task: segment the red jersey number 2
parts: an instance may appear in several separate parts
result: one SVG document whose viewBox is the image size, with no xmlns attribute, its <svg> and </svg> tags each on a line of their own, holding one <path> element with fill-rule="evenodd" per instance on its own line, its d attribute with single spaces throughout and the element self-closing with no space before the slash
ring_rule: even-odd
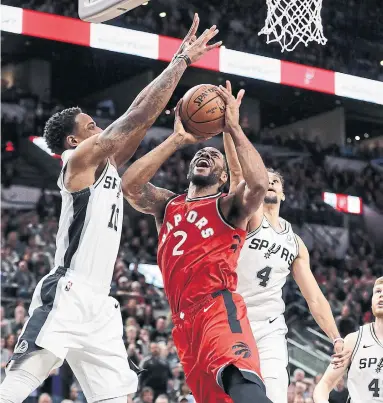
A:
<svg viewBox="0 0 383 403">
<path fill-rule="evenodd" d="M 178 256 L 183 255 L 184 251 L 185 250 L 180 250 L 180 249 L 185 242 L 187 238 L 187 233 L 184 231 L 177 231 L 173 234 L 175 238 L 179 239 L 179 241 L 173 249 L 172 255 L 174 256 Z"/>
</svg>

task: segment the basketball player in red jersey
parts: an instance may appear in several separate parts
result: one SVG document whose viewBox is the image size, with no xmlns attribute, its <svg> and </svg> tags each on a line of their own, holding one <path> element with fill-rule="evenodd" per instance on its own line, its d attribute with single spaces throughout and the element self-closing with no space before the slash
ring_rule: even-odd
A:
<svg viewBox="0 0 383 403">
<path fill-rule="evenodd" d="M 236 146 L 245 179 L 231 195 L 222 195 L 219 190 L 228 180 L 227 166 L 224 157 L 217 149 L 208 147 L 198 151 L 191 162 L 189 172 L 190 185 L 187 194 L 176 195 L 167 190 L 155 187 L 149 182 L 163 163 L 182 146 L 197 143 L 200 139 L 184 131 L 179 115 L 180 103 L 176 109 L 174 133 L 155 149 L 131 165 L 122 177 L 122 186 L 125 197 L 139 211 L 154 215 L 159 233 L 158 261 L 164 280 L 164 287 L 173 315 L 173 336 L 189 387 L 198 403 L 231 402 L 239 403 L 250 402 L 265 403 L 270 401 L 266 396 L 263 381 L 260 375 L 258 352 L 247 317 L 247 311 L 242 297 L 234 292 L 237 285 L 236 269 L 238 256 L 245 239 L 248 220 L 261 204 L 268 187 L 267 171 L 259 154 L 244 134 L 239 124 L 239 104 L 244 91 L 235 99 L 228 88 L 220 87 L 219 93 L 226 103 L 226 129 L 231 133 Z"/>
</svg>

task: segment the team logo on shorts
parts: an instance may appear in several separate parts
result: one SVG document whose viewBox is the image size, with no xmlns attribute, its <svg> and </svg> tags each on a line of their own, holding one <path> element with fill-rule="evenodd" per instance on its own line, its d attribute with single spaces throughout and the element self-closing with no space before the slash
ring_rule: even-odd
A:
<svg viewBox="0 0 383 403">
<path fill-rule="evenodd" d="M 24 354 L 28 349 L 28 342 L 26 340 L 22 340 L 17 346 L 14 351 L 15 354 Z"/>
<path fill-rule="evenodd" d="M 251 351 L 248 345 L 243 342 L 237 342 L 236 344 L 232 346 L 232 350 L 237 350 L 233 353 L 236 355 L 241 355 L 244 357 L 242 358 L 247 358 L 251 357 Z"/>
<path fill-rule="evenodd" d="M 69 280 L 65 287 L 65 291 L 69 291 L 70 290 L 72 286 L 72 282 L 70 281 Z"/>
</svg>

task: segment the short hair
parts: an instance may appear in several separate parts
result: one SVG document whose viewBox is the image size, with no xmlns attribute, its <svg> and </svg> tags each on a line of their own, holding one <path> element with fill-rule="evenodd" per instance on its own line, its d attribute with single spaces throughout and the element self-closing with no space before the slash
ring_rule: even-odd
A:
<svg viewBox="0 0 383 403">
<path fill-rule="evenodd" d="M 149 392 L 153 394 L 154 394 L 154 390 L 150 387 L 149 386 L 145 386 L 145 388 L 144 386 L 141 392 L 141 396 L 142 396 L 146 393 Z"/>
<path fill-rule="evenodd" d="M 374 287 L 379 285 L 383 285 L 383 276 L 378 278 L 377 278 L 375 282 Z"/>
<path fill-rule="evenodd" d="M 158 395 L 155 401 L 156 402 L 160 400 L 167 400 L 165 401 L 169 402 L 169 399 L 167 395 L 165 394 L 161 394 L 159 395 Z"/>
<path fill-rule="evenodd" d="M 64 143 L 65 139 L 68 135 L 72 134 L 75 128 L 75 119 L 78 114 L 82 113 L 82 110 L 78 107 L 72 107 L 56 113 L 49 118 L 45 125 L 44 132 L 44 137 L 48 146 L 53 153 L 61 154 L 65 149 Z"/>
<path fill-rule="evenodd" d="M 272 168 L 267 168 L 267 172 L 271 173 L 275 175 L 280 179 L 282 186 L 283 188 L 284 184 L 284 179 L 282 175 L 279 171 L 277 171 Z"/>
</svg>

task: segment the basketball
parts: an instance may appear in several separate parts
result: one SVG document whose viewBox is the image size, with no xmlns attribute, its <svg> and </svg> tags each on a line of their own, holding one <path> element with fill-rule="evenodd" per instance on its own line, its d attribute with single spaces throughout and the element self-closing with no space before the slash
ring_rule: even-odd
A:
<svg viewBox="0 0 383 403">
<path fill-rule="evenodd" d="M 184 96 L 180 111 L 181 120 L 184 126 L 185 130 L 197 136 L 206 137 L 211 137 L 223 132 L 225 121 L 225 110 L 226 106 L 223 100 L 217 92 L 217 87 L 209 84 L 205 84 L 192 87 Z"/>
</svg>

